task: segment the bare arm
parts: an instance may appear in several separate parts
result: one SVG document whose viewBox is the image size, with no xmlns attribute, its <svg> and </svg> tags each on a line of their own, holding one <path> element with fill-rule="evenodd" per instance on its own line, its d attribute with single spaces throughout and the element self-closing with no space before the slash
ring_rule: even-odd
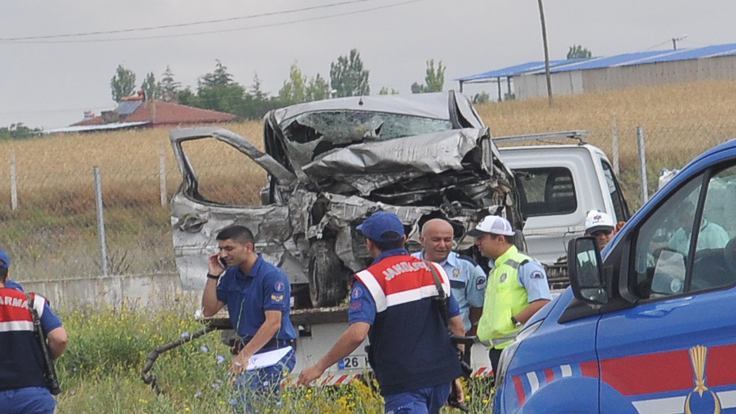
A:
<svg viewBox="0 0 736 414">
<path fill-rule="evenodd" d="M 282 312 L 278 310 L 265 310 L 265 320 L 258 329 L 253 337 L 245 346 L 236 357 L 233 358 L 231 371 L 238 374 L 246 369 L 249 359 L 274 337 L 281 327 Z"/>
<path fill-rule="evenodd" d="M 550 301 L 546 299 L 539 299 L 528 304 L 528 306 L 526 307 L 516 315 L 513 316 L 518 322 L 524 323 L 528 320 L 540 309 Z"/>
<path fill-rule="evenodd" d="M 482 308 L 478 307 L 472 307 L 472 305 L 469 309 L 469 319 L 471 323 L 471 328 L 466 334 L 470 336 L 475 336 L 477 329 L 477 325 L 482 315 Z"/>
<path fill-rule="evenodd" d="M 66 332 L 63 327 L 59 327 L 54 329 L 47 334 L 47 340 L 48 346 L 50 353 L 51 359 L 56 359 L 62 355 L 67 345 L 68 341 L 68 337 Z"/>
<path fill-rule="evenodd" d="M 464 336 L 465 332 L 464 327 L 464 323 L 462 318 L 460 315 L 456 315 L 456 316 L 449 318 L 449 329 L 453 336 Z"/>
<path fill-rule="evenodd" d="M 370 324 L 363 322 L 357 322 L 350 325 L 347 330 L 343 333 L 333 347 L 314 365 L 302 371 L 298 380 L 298 384 L 302 385 L 306 385 L 321 375 L 327 368 L 336 363 L 342 358 L 348 355 L 352 352 L 364 341 L 368 334 L 370 328 Z"/>
<path fill-rule="evenodd" d="M 204 317 L 211 317 L 224 307 L 224 303 L 217 298 L 216 290 L 217 288 L 218 280 L 207 278 L 205 287 L 202 298 L 202 310 Z M 224 270 L 220 264 L 217 255 L 212 255 L 208 261 L 208 273 L 216 275 L 222 274 Z"/>
</svg>

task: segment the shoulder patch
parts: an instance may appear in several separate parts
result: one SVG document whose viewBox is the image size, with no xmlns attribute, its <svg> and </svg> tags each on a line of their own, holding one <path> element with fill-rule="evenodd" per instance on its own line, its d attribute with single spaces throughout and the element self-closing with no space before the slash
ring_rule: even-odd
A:
<svg viewBox="0 0 736 414">
<path fill-rule="evenodd" d="M 531 279 L 544 279 L 545 277 L 544 273 L 538 270 L 531 273 L 530 276 Z"/>
<path fill-rule="evenodd" d="M 277 281 L 274 285 L 274 291 L 277 292 L 283 292 L 285 288 L 285 283 L 281 281 Z"/>
<path fill-rule="evenodd" d="M 457 255 L 457 258 L 468 262 L 472 264 L 474 266 L 478 265 L 477 264 L 473 258 L 469 256 L 463 255 Z"/>
<path fill-rule="evenodd" d="M 475 282 L 475 288 L 480 291 L 480 290 L 484 290 L 486 287 L 486 283 L 487 281 L 485 277 L 478 277 Z"/>
</svg>

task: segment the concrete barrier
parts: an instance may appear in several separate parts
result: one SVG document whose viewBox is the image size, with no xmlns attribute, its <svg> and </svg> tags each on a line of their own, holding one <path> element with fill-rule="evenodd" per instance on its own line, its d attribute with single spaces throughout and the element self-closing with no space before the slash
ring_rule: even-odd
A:
<svg viewBox="0 0 736 414">
<path fill-rule="evenodd" d="M 121 275 L 102 277 L 71 278 L 56 280 L 33 280 L 19 281 L 27 292 L 36 292 L 47 298 L 56 310 L 70 310 L 81 307 L 92 306 L 105 306 L 118 308 L 124 305 L 136 308 L 144 308 L 154 310 L 175 307 L 194 310 L 198 309 L 202 291 L 186 291 L 181 288 L 181 282 L 177 273 L 157 273 L 141 275 Z"/>
</svg>

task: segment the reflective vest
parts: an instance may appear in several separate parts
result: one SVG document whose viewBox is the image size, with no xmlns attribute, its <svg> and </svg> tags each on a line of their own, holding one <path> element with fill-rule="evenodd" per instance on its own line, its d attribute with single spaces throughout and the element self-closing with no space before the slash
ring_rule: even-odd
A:
<svg viewBox="0 0 736 414">
<path fill-rule="evenodd" d="M 376 317 L 369 331 L 370 346 L 368 357 L 384 396 L 448 383 L 462 375 L 456 350 L 451 342 L 446 323 L 438 311 L 435 298 L 439 295 L 433 276 L 428 267 L 433 266 L 441 281 L 445 295 L 449 297 L 451 288 L 449 279 L 441 266 L 435 263 L 426 262 L 408 255 L 387 256 L 354 276 L 367 288 L 375 303 Z"/>
<path fill-rule="evenodd" d="M 503 255 L 496 259 L 494 270 L 490 273 L 485 295 L 485 300 L 481 318 L 478 325 L 477 336 L 483 343 L 489 343 L 491 348 L 502 349 L 511 344 L 519 330 L 512 321 L 511 317 L 517 314 L 528 306 L 528 297 L 526 289 L 519 283 L 518 270 L 521 265 L 531 260 L 529 257 L 519 252 L 515 246 L 511 246 Z"/>
<path fill-rule="evenodd" d="M 0 288 L 0 390 L 14 389 L 32 386 L 45 387 L 43 357 L 41 349 L 35 335 L 32 315 L 28 307 L 28 302 L 25 293 L 14 289 L 6 288 Z M 43 313 L 45 300 L 39 295 L 31 294 L 34 307 L 41 318 Z"/>
</svg>

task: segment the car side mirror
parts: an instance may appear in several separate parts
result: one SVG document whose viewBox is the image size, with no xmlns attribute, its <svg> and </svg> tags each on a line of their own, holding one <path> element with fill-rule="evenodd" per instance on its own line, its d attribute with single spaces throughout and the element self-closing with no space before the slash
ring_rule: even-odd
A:
<svg viewBox="0 0 736 414">
<path fill-rule="evenodd" d="M 595 239 L 592 237 L 580 237 L 570 240 L 568 247 L 568 272 L 574 296 L 581 301 L 588 303 L 602 305 L 608 303 L 608 296 L 607 283 L 603 277 L 600 253 L 597 248 Z"/>
</svg>

